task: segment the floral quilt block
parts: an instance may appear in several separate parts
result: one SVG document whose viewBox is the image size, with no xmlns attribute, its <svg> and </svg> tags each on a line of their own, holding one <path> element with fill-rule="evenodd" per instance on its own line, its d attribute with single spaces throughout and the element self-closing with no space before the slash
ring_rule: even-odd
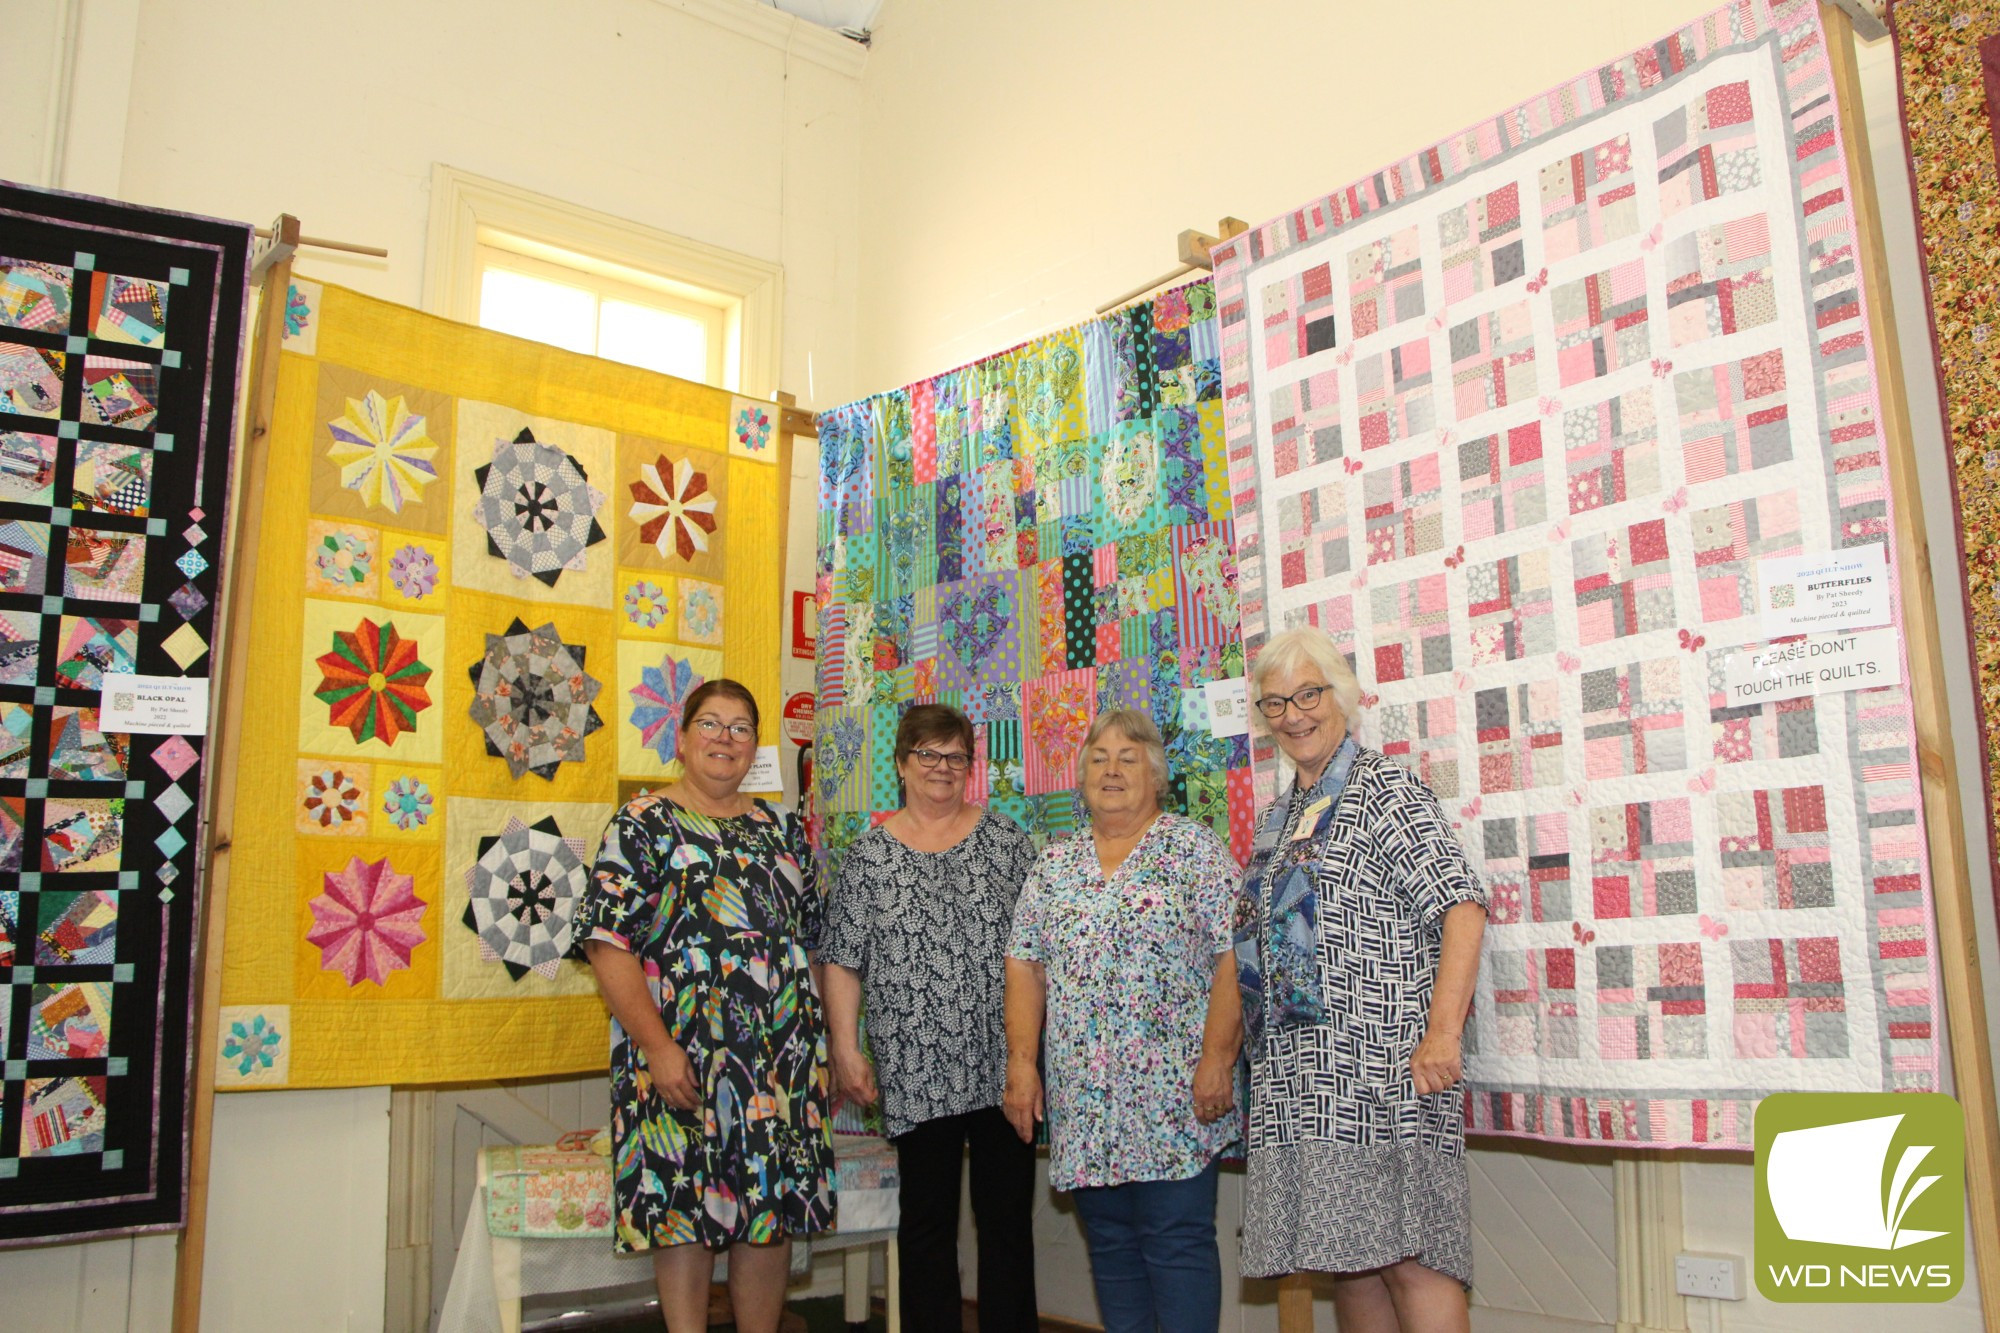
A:
<svg viewBox="0 0 2000 1333">
<path fill-rule="evenodd" d="M 1390 682 L 1452 671 L 1453 655 L 1447 580 L 1442 573 L 1369 589 L 1369 599 L 1373 622 L 1374 672 L 1377 681 Z"/>
<path fill-rule="evenodd" d="M 1440 215 L 1438 225 L 1441 256 L 1440 264 L 1446 302 L 1453 302 L 1521 279 L 1526 272 L 1519 184 L 1510 182 Z"/>
<path fill-rule="evenodd" d="M 1786 490 L 1693 512 L 1691 522 L 1698 599 L 1704 623 L 1730 621 L 1756 612 L 1757 566 L 1761 560 L 1801 554 L 1804 548 L 1799 499 L 1795 491 Z"/>
<path fill-rule="evenodd" d="M 1025 794 L 1032 796 L 1065 791 L 1075 786 L 1083 739 L 1097 712 L 1096 671 L 1089 669 L 1062 671 L 1025 683 L 1021 704 L 1022 740 L 1026 772 Z"/>
<path fill-rule="evenodd" d="M 1283 282 L 1274 283 L 1265 289 L 1262 302 L 1267 364 L 1274 368 L 1334 348 L 1336 340 L 1335 312 L 1330 264 L 1321 263 Z"/>
<path fill-rule="evenodd" d="M 1656 155 L 1660 216 L 1668 219 L 1688 208 L 1727 194 L 1757 189 L 1764 183 L 1748 80 L 1736 80 L 1710 88 L 1654 121 L 1652 129 Z"/>
<path fill-rule="evenodd" d="M 1600 946 L 1593 951 L 1597 988 L 1597 1049 L 1601 1059 L 1641 1061 L 1705 1058 L 1709 1052 L 1707 1037 L 1708 988 L 1703 949 L 1699 940 L 1677 940 L 1653 944 Z"/>
<path fill-rule="evenodd" d="M 1433 454 L 1402 463 L 1380 466 L 1364 474 L 1362 482 L 1367 563 L 1371 565 L 1419 556 L 1441 549 L 1444 529 L 1440 456 Z"/>
<path fill-rule="evenodd" d="M 1475 837 L 1468 839 L 1469 849 L 1479 858 L 1491 899 L 1490 916 L 1493 926 L 1566 921 L 1574 918 L 1568 817 L 1559 811 L 1536 814 L 1483 819 Z"/>
<path fill-rule="evenodd" d="M 1417 436 L 1435 428 L 1436 412 L 1432 391 L 1431 347 L 1428 339 L 1420 338 L 1360 359 L 1353 365 L 1361 447 L 1365 451 Z"/>
<path fill-rule="evenodd" d="M 1589 812 L 1593 915 L 1598 920 L 1694 914 L 1697 910 L 1697 889 L 1694 865 L 1694 839 L 1690 799 L 1684 796 L 1592 808 Z"/>
<path fill-rule="evenodd" d="M 1594 781 L 1687 768 L 1689 754 L 1680 661 L 1670 656 L 1585 671 L 1579 676 L 1586 780 Z"/>
<path fill-rule="evenodd" d="M 1675 237 L 1665 247 L 1667 319 L 1673 345 L 1680 347 L 1764 326 L 1777 319 L 1768 216 L 1758 213 Z"/>
<path fill-rule="evenodd" d="M 1521 791 L 1560 784 L 1564 776 L 1563 710 L 1560 687 L 1555 680 L 1539 680 L 1518 685 L 1483 687 L 1473 694 L 1481 794 Z"/>
<path fill-rule="evenodd" d="M 1455 695 L 1382 705 L 1376 717 L 1382 753 L 1407 767 L 1441 799 L 1456 799 L 1460 792 L 1460 771 L 1457 722 L 1458 708 Z"/>
<path fill-rule="evenodd" d="M 1544 255 L 1550 264 L 1640 232 L 1631 135 L 1622 133 L 1593 146 L 1582 148 L 1544 165 L 1538 177 L 1542 214 Z"/>
<path fill-rule="evenodd" d="M 1459 421 L 1492 410 L 1534 400 L 1539 387 L 1535 356 L 1535 337 L 1530 306 L 1524 302 L 1502 307 L 1453 326 L 1449 334 L 1455 408 Z"/>
<path fill-rule="evenodd" d="M 1467 543 L 1484 540 L 1507 532 L 1536 527 L 1548 520 L 1542 425 L 1538 420 L 1459 443 L 1456 449 L 1459 470 L 1462 535 Z"/>
<path fill-rule="evenodd" d="M 1476 666 L 1513 661 L 1555 651 L 1557 642 L 1550 554 L 1544 549 L 1537 549 L 1469 565 L 1466 570 L 1467 626 L 1470 665 Z"/>
<path fill-rule="evenodd" d="M 1713 799 L 1725 903 L 1731 908 L 1755 911 L 1803 911 L 1833 906 L 1834 884 L 1826 792 L 1818 786 L 1717 792 Z"/>
<path fill-rule="evenodd" d="M 1494 1036 L 1501 1051 L 1513 1054 L 1530 1054 L 1549 1059 L 1575 1059 L 1581 1052 L 1577 979 L 1577 950 L 1569 946 L 1525 949 L 1496 949 L 1486 960 L 1493 972 Z"/>
<path fill-rule="evenodd" d="M 1783 351 L 1774 350 L 1674 375 L 1674 392 L 1687 479 L 1691 485 L 1791 462 L 1793 453 Z"/>
<path fill-rule="evenodd" d="M 1642 387 L 1600 402 L 1569 410 L 1563 416 L 1568 509 L 1573 515 L 1655 493 L 1662 488 L 1657 409 L 1651 387 Z"/>
<path fill-rule="evenodd" d="M 1329 481 L 1312 488 L 1289 495 L 1279 501 L 1279 572 L 1282 586 L 1288 588 L 1314 583 L 1347 572 L 1351 566 L 1347 526 L 1347 487 L 1343 482 Z"/>
<path fill-rule="evenodd" d="M 1349 308 L 1354 338 L 1358 339 L 1425 315 L 1420 237 L 1418 229 L 1412 225 L 1348 254 Z"/>
<path fill-rule="evenodd" d="M 1666 521 L 1654 518 L 1597 536 L 1576 539 L 1571 546 L 1579 642 L 1587 646 L 1670 627 L 1675 619 L 1675 599 Z"/>
<path fill-rule="evenodd" d="M 1832 936 L 1730 940 L 1732 987 L 1731 1031 L 1736 1054 L 1745 1059 L 1771 1060 L 1846 1059 L 1850 1050 L 1845 977 L 1840 940 Z"/>
<path fill-rule="evenodd" d="M 1557 346 L 1556 359 L 1559 383 L 1567 388 L 1646 361 L 1650 354 L 1650 325 L 1644 260 L 1633 260 L 1553 287 L 1549 297 Z"/>
<path fill-rule="evenodd" d="M 1297 471 L 1331 463 L 1343 457 L 1340 409 L 1339 371 L 1330 369 L 1286 384 L 1271 392 L 1269 409 L 1272 422 L 1272 446 L 1275 476 L 1288 476 Z"/>
</svg>

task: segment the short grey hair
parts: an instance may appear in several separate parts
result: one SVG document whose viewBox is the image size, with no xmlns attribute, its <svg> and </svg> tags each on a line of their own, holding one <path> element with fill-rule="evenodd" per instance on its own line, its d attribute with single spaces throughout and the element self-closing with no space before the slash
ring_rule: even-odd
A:
<svg viewBox="0 0 2000 1333">
<path fill-rule="evenodd" d="M 1274 674 L 1302 674 L 1308 668 L 1317 668 L 1331 690 L 1344 718 L 1351 723 L 1356 719 L 1361 699 L 1361 688 L 1345 656 L 1327 633 L 1316 626 L 1301 626 L 1278 633 L 1266 642 L 1250 667 L 1250 689 L 1252 706 L 1262 694 L 1265 681 Z M 1261 721 L 1261 709 L 1254 714 Z"/>
<path fill-rule="evenodd" d="M 1159 799 L 1163 804 L 1167 798 L 1170 778 L 1163 737 L 1148 712 L 1139 709 L 1119 708 L 1098 713 L 1078 752 L 1079 763 L 1107 732 L 1115 732 L 1142 747 L 1154 776 Z"/>
</svg>

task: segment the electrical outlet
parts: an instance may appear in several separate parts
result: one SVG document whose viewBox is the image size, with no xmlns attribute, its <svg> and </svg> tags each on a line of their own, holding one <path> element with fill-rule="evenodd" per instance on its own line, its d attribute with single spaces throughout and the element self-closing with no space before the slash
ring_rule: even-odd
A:
<svg viewBox="0 0 2000 1333">
<path fill-rule="evenodd" d="M 1676 1257 L 1675 1270 L 1676 1290 L 1680 1295 L 1726 1300 L 1744 1300 L 1744 1266 L 1741 1257 L 1726 1254 L 1697 1252 L 1681 1252 Z"/>
</svg>

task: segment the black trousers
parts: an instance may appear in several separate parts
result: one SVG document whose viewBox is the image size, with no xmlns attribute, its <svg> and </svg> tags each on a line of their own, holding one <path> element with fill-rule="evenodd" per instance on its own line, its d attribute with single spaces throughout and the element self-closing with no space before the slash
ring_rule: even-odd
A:
<svg viewBox="0 0 2000 1333">
<path fill-rule="evenodd" d="M 960 1214 L 961 1166 L 969 1145 L 971 1202 L 977 1233 L 978 1316 L 981 1333 L 1037 1333 L 1039 1326 L 1035 1284 L 1032 1214 L 1035 1150 L 1019 1138 L 998 1107 L 932 1119 L 891 1140 L 898 1150 L 900 1181 L 900 1290 L 903 1326 L 910 1333 L 961 1333 L 962 1305 L 957 1246 Z"/>
</svg>

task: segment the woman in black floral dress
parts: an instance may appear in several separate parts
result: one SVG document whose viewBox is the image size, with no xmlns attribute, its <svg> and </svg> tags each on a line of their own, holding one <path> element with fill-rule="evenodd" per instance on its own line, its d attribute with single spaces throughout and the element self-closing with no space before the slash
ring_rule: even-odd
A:
<svg viewBox="0 0 2000 1333">
<path fill-rule="evenodd" d="M 684 778 L 631 801 L 608 826 L 579 913 L 578 935 L 613 1016 L 610 1067 L 618 1250 L 652 1250 L 665 1323 L 676 1333 L 704 1330 L 715 1252 L 730 1248 L 729 1280 L 737 1327 L 745 1333 L 773 1333 L 782 1312 L 791 1238 L 832 1227 L 832 1152 L 827 1111 L 826 1024 L 807 950 L 817 948 L 823 913 L 802 828 L 796 817 L 738 791 L 756 749 L 756 701 L 740 683 L 719 679 L 693 690 L 684 707 L 679 739 Z"/>
</svg>

